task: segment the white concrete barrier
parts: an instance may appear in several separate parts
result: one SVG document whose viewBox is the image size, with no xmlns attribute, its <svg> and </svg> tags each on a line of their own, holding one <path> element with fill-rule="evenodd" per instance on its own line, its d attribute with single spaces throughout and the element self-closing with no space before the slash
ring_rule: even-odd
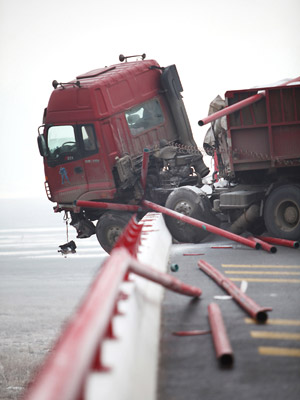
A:
<svg viewBox="0 0 300 400">
<path fill-rule="evenodd" d="M 119 311 L 124 314 L 113 317 L 113 330 L 116 338 L 105 340 L 102 349 L 102 361 L 104 365 L 111 368 L 108 372 L 92 372 L 87 379 L 85 390 L 85 399 L 90 400 L 106 399 L 111 400 L 155 400 L 156 396 L 157 373 L 159 356 L 160 322 L 161 316 L 161 305 L 163 297 L 163 287 L 150 281 L 130 273 L 130 281 L 122 284 L 121 288 L 123 292 L 128 294 L 128 299 L 118 302 Z M 163 217 L 160 213 L 148 213 L 143 219 L 142 242 L 139 249 L 138 260 L 162 272 L 166 272 L 169 260 L 169 254 L 172 242 L 171 236 L 165 225 Z"/>
</svg>

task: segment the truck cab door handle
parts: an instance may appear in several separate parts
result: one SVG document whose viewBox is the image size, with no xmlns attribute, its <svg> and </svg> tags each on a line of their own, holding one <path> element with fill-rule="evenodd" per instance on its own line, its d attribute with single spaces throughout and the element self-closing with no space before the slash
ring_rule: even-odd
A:
<svg viewBox="0 0 300 400">
<path fill-rule="evenodd" d="M 81 167 L 75 167 L 74 170 L 77 174 L 82 173 L 83 173 L 83 168 Z"/>
</svg>

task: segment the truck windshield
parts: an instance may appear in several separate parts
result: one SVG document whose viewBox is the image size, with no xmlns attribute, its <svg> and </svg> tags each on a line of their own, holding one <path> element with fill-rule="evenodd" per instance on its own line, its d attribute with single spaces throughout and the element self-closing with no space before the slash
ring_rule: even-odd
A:
<svg viewBox="0 0 300 400">
<path fill-rule="evenodd" d="M 75 135 L 74 127 L 69 125 L 65 125 L 61 126 L 53 126 L 49 127 L 47 139 L 49 152 L 49 158 L 53 159 L 57 159 L 61 154 L 65 153 L 76 152 L 77 150 L 77 145 Z"/>
<path fill-rule="evenodd" d="M 164 121 L 163 113 L 158 99 L 153 99 L 149 101 L 136 106 L 129 110 L 125 112 L 125 116 L 132 135 L 136 135 L 146 130 L 148 130 L 158 125 L 163 123 Z"/>
</svg>

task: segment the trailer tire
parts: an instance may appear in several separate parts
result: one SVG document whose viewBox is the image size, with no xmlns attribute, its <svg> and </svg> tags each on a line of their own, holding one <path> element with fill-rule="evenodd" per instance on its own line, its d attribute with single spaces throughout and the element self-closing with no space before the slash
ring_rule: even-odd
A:
<svg viewBox="0 0 300 400">
<path fill-rule="evenodd" d="M 100 218 L 97 223 L 96 228 L 96 235 L 99 242 L 103 249 L 108 253 L 110 253 L 116 242 L 131 218 L 132 214 L 125 212 L 105 212 Z"/>
<path fill-rule="evenodd" d="M 218 225 L 218 220 L 211 212 L 211 206 L 209 200 L 201 190 L 191 189 L 186 187 L 182 187 L 174 190 L 168 197 L 165 206 L 170 209 L 204 222 L 214 225 Z M 205 239 L 209 233 L 206 229 L 202 229 L 181 221 L 169 216 L 165 215 L 166 224 L 174 239 L 180 242 L 187 243 L 198 243 Z"/>
<path fill-rule="evenodd" d="M 284 185 L 277 188 L 271 192 L 266 201 L 264 211 L 264 218 L 267 230 L 272 236 L 289 240 L 300 240 L 300 187 L 296 185 Z"/>
</svg>

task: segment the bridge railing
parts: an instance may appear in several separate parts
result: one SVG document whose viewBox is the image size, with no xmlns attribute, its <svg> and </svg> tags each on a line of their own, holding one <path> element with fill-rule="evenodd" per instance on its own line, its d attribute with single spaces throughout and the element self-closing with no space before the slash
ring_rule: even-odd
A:
<svg viewBox="0 0 300 400">
<path fill-rule="evenodd" d="M 99 272 L 78 309 L 69 321 L 44 364 L 23 396 L 25 400 L 74 400 L 85 399 L 88 395 L 86 384 L 92 372 L 96 372 L 101 375 L 109 373 L 102 356 L 103 350 L 103 345 L 106 340 L 115 338 L 114 327 L 114 319 L 119 313 L 118 303 L 126 298 L 121 288 L 123 282 L 129 279 L 132 273 L 140 276 L 176 292 L 190 296 L 197 297 L 201 295 L 201 289 L 183 283 L 172 276 L 158 270 L 138 259 L 142 247 L 140 243 L 148 240 L 148 254 L 158 252 L 149 241 L 150 236 L 156 232 L 156 237 L 159 238 L 159 229 L 143 230 L 143 222 L 139 224 L 132 218 L 127 228 L 108 258 L 104 262 Z M 153 229 L 150 217 L 144 224 Z M 122 399 L 133 397 L 122 393 Z M 154 247 L 160 246 L 156 240 Z M 147 313 L 143 316 L 147 318 Z"/>
</svg>

